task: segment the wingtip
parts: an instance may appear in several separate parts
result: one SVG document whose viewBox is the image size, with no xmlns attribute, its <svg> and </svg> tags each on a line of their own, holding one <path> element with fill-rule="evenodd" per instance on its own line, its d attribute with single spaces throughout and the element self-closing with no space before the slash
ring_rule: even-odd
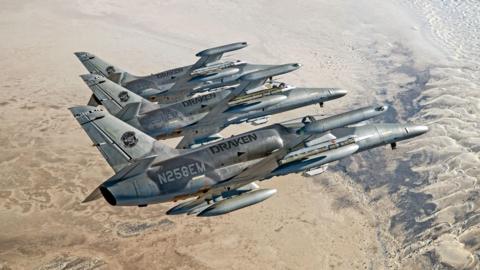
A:
<svg viewBox="0 0 480 270">
<path fill-rule="evenodd" d="M 85 74 L 79 75 L 80 78 L 85 81 L 91 81 L 100 80 L 104 79 L 104 77 L 100 75 L 87 73 L 88 74 Z"/>
<path fill-rule="evenodd" d="M 92 54 L 84 51 L 78 51 L 73 53 L 79 60 L 83 62 L 84 61 L 88 60 L 94 57 L 96 57 Z"/>
<path fill-rule="evenodd" d="M 77 116 L 78 116 L 83 113 L 87 112 L 100 111 L 104 111 L 100 108 L 86 105 L 77 105 L 79 106 L 75 106 L 68 108 L 72 115 Z"/>
<path fill-rule="evenodd" d="M 78 76 L 84 80 L 91 79 L 89 78 L 94 78 L 94 75 L 89 73 L 87 74 L 83 74 Z"/>
<path fill-rule="evenodd" d="M 89 87 L 91 86 L 105 82 L 107 79 L 101 75 L 95 74 L 83 74 L 78 76 L 84 81 L 85 85 L 86 83 Z"/>
</svg>

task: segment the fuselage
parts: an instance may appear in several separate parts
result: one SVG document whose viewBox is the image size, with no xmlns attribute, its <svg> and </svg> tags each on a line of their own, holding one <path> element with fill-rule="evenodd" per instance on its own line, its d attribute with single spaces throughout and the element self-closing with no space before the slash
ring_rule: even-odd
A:
<svg viewBox="0 0 480 270">
<path fill-rule="evenodd" d="M 234 99 L 229 109 L 217 116 L 215 121 L 218 125 L 220 129 L 232 124 L 236 124 L 244 122 L 251 119 L 278 113 L 317 103 L 321 103 L 338 98 L 346 94 L 346 91 L 338 89 L 306 88 L 297 88 L 293 89 L 273 91 L 269 88 L 262 91 L 270 93 L 261 95 L 258 91 L 255 99 L 250 98 L 244 101 L 240 96 L 240 103 Z M 199 127 L 196 123 L 208 114 L 211 109 L 228 95 L 231 90 L 225 89 L 226 90 L 208 92 L 187 100 L 146 112 L 129 122 L 129 123 L 143 131 L 151 136 L 159 139 L 180 136 L 182 136 L 185 131 L 190 132 Z"/>
<path fill-rule="evenodd" d="M 130 124 L 138 128 L 151 136 L 159 139 L 162 138 L 176 137 L 181 135 L 181 129 L 197 122 L 205 116 L 213 107 L 224 99 L 230 92 L 230 90 L 225 90 L 196 95 L 198 96 L 163 107 L 157 107 L 156 109 L 144 112 L 135 119 L 130 120 Z"/>
<path fill-rule="evenodd" d="M 202 74 L 191 76 L 192 66 L 185 66 L 142 77 L 131 77 L 129 80 L 127 75 L 125 80 L 116 81 L 121 85 L 131 91 L 151 101 L 163 104 L 170 104 L 190 98 L 192 94 L 215 88 L 229 86 L 237 84 L 240 77 L 246 74 L 271 67 L 273 65 L 259 65 L 243 63 L 227 68 L 223 68 L 207 74 Z M 176 83 L 181 83 L 182 87 L 174 87 Z"/>
<path fill-rule="evenodd" d="M 422 126 L 395 124 L 377 124 L 354 127 L 337 128 L 329 132 L 315 134 L 299 133 L 297 129 L 288 128 L 280 124 L 276 124 L 271 126 L 222 140 L 196 149 L 172 158 L 164 160 L 160 157 L 152 162 L 144 173 L 135 176 L 124 180 L 111 183 L 105 182 L 100 189 L 109 203 L 115 205 L 139 205 L 165 202 L 195 196 L 214 188 L 236 186 L 241 186 L 258 179 L 247 178 L 234 178 L 246 169 L 283 150 L 284 154 L 275 157 L 276 167 L 264 173 L 263 177 L 269 177 L 293 173 L 299 173 L 313 166 L 319 166 L 371 148 L 403 140 L 417 136 L 426 132 L 428 128 Z M 328 134 L 338 139 L 332 141 Z"/>
<path fill-rule="evenodd" d="M 111 185 L 107 183 L 102 186 L 102 192 L 109 203 L 116 205 L 132 205 L 156 203 L 180 199 L 192 196 L 208 190 L 214 186 L 238 174 L 249 166 L 261 160 L 273 152 L 284 147 L 284 139 L 289 130 L 279 126 L 273 128 L 259 130 L 247 133 L 201 147 L 182 155 L 158 162 L 153 161 L 148 170 L 141 174 L 123 181 Z M 116 198 L 111 201 L 107 198 Z"/>
</svg>

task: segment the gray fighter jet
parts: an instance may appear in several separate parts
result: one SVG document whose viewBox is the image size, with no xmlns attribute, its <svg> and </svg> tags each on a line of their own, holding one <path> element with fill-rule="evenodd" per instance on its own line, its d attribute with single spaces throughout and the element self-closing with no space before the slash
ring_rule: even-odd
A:
<svg viewBox="0 0 480 270">
<path fill-rule="evenodd" d="M 382 113 L 386 110 L 386 106 L 369 107 L 324 119 L 309 117 L 296 121 L 273 125 L 235 136 L 194 149 L 186 150 L 179 150 L 171 148 L 99 108 L 84 106 L 70 108 L 71 112 L 101 152 L 116 173 L 97 188 L 83 202 L 91 201 L 103 197 L 109 204 L 119 206 L 145 206 L 150 204 L 181 200 L 196 196 L 197 198 L 182 203 L 169 210 L 166 214 L 196 214 L 200 216 L 212 216 L 224 214 L 263 201 L 276 193 L 276 189 L 259 189 L 254 181 L 292 173 L 300 173 L 374 147 L 391 144 L 393 149 L 397 142 L 418 136 L 428 131 L 428 127 L 410 124 L 370 124 L 350 127 L 346 127 Z"/>
<path fill-rule="evenodd" d="M 231 61 L 221 61 L 223 54 L 229 52 L 241 49 L 247 46 L 247 42 L 240 42 L 207 49 L 196 54 L 200 59 L 193 65 L 180 67 L 147 76 L 135 76 L 115 66 L 110 64 L 93 54 L 86 52 L 74 52 L 77 57 L 91 74 L 101 75 L 137 94 L 154 102 L 165 104 L 176 102 L 186 99 L 192 94 L 219 87 L 237 84 L 240 77 L 251 72 L 271 67 L 270 65 L 259 65 L 249 64 L 239 60 Z M 98 102 L 93 95 L 88 105 L 98 106 L 99 101 Z"/>
<path fill-rule="evenodd" d="M 231 88 L 211 91 L 196 95 L 189 99 L 168 105 L 153 103 L 130 91 L 98 75 L 87 74 L 81 76 L 96 97 L 110 113 L 147 134 L 158 139 L 162 139 L 171 137 L 184 136 L 178 147 L 185 148 L 220 139 L 214 134 L 219 132 L 228 125 L 241 123 L 247 121 L 256 121 L 274 114 L 317 103 L 322 104 L 327 101 L 341 97 L 347 94 L 345 90 L 329 88 L 293 88 L 283 84 L 268 88 L 261 87 L 265 81 L 270 77 L 290 72 L 299 68 L 300 64 L 288 64 L 273 67 L 260 71 L 253 72 L 243 76 L 239 80 L 240 85 Z"/>
</svg>

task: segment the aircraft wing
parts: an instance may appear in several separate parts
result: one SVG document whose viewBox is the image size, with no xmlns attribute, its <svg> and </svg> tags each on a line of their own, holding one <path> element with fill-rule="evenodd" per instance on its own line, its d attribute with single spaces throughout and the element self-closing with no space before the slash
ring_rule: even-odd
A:
<svg viewBox="0 0 480 270">
<path fill-rule="evenodd" d="M 183 138 L 177 146 L 177 149 L 184 149 L 195 143 L 195 140 L 205 138 L 220 131 L 223 127 L 224 120 L 222 115 L 229 107 L 228 103 L 234 98 L 240 95 L 249 89 L 251 89 L 263 85 L 268 78 L 293 71 L 299 68 L 301 64 L 295 63 L 287 64 L 275 66 L 267 69 L 254 72 L 245 75 L 240 78 L 240 85 L 232 90 L 230 94 L 228 95 L 207 114 L 203 118 L 186 130 Z"/>
<path fill-rule="evenodd" d="M 234 43 L 207 49 L 200 52 L 196 54 L 196 56 L 201 58 L 191 67 L 192 70 L 203 67 L 213 62 L 220 60 L 224 53 L 225 53 L 237 50 L 244 48 L 248 45 L 247 42 L 236 42 L 238 43 Z"/>
<path fill-rule="evenodd" d="M 224 180 L 217 185 L 217 187 L 213 188 L 205 193 L 205 195 L 201 197 L 204 198 L 215 196 L 219 196 L 224 189 L 225 191 L 225 187 L 229 187 L 232 189 L 236 189 L 244 186 L 254 182 L 254 181 L 261 180 L 265 179 L 270 173 L 280 166 L 279 161 L 288 154 L 289 150 L 286 146 L 275 151 L 268 156 L 264 158 L 258 162 L 246 168 L 241 172 L 235 176 Z M 298 141 L 297 140 L 296 145 L 303 143 L 304 139 L 302 139 Z"/>
<path fill-rule="evenodd" d="M 211 206 L 206 202 L 223 196 L 235 197 L 245 192 L 258 189 L 258 186 L 253 182 L 262 179 L 279 166 L 278 161 L 287 154 L 287 149 L 284 148 L 280 149 L 251 166 L 246 168 L 242 172 L 235 176 L 225 180 L 220 183 L 215 187 L 209 190 L 200 196 L 177 205 L 168 211 L 167 214 L 197 214 L 204 210 L 206 207 Z"/>
<path fill-rule="evenodd" d="M 244 171 L 230 179 L 227 180 L 229 183 L 243 186 L 251 182 L 265 178 L 267 175 L 279 166 L 278 160 L 285 156 L 288 152 L 286 148 L 281 148 L 259 162 L 245 169 Z"/>
</svg>

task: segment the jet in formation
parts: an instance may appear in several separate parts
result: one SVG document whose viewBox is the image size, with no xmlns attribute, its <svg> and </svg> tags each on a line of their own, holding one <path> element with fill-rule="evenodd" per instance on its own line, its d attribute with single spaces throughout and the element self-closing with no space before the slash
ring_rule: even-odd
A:
<svg viewBox="0 0 480 270">
<path fill-rule="evenodd" d="M 321 103 L 344 96 L 347 91 L 330 88 L 295 88 L 284 83 L 272 85 L 272 77 L 298 69 L 299 64 L 265 65 L 257 70 L 250 70 L 236 75 L 234 84 L 210 88 L 198 92 L 191 85 L 183 90 L 188 94 L 171 103 L 156 103 L 143 91 L 132 90 L 107 74 L 97 72 L 81 76 L 94 94 L 87 106 L 77 106 L 70 108 L 71 112 L 115 172 L 115 174 L 97 187 L 83 202 L 89 202 L 103 197 L 112 206 L 140 206 L 189 199 L 166 211 L 170 215 L 185 214 L 201 216 L 215 216 L 225 214 L 263 201 L 275 194 L 276 189 L 260 188 L 256 182 L 287 174 L 300 173 L 306 176 L 312 176 L 324 172 L 327 164 L 372 148 L 388 145 L 395 150 L 397 142 L 418 136 L 428 131 L 427 126 L 411 124 L 364 124 L 367 120 L 385 113 L 389 106 L 371 106 L 324 118 L 312 115 L 278 123 L 226 138 L 212 136 L 228 125 L 264 118 L 269 115 L 317 103 Z M 205 62 L 218 61 L 223 53 L 243 43 L 236 43 L 206 50 L 199 55 L 208 59 L 199 61 L 203 66 Z M 182 140 L 174 149 L 156 138 L 183 136 Z M 191 70 L 198 63 L 188 67 L 190 71 L 181 74 L 191 79 Z M 215 55 L 211 60 L 206 55 Z M 121 78 L 130 76 L 122 73 Z"/>
<path fill-rule="evenodd" d="M 298 88 L 281 83 L 275 85 L 269 84 L 268 87 L 263 86 L 268 79 L 298 69 L 300 64 L 290 64 L 274 66 L 244 75 L 238 79 L 238 86 L 225 89 L 214 90 L 195 95 L 189 99 L 166 105 L 152 102 L 99 75 L 86 74 L 81 76 L 96 98 L 110 113 L 154 138 L 161 139 L 184 136 L 178 147 L 186 148 L 219 139 L 217 133 L 227 126 L 244 122 L 261 123 L 265 122 L 270 115 L 314 104 L 320 104 L 344 96 L 347 92 L 341 89 L 327 88 Z"/>
<path fill-rule="evenodd" d="M 240 60 L 226 60 L 222 61 L 222 56 L 226 53 L 238 50 L 247 47 L 247 42 L 239 42 L 203 50 L 195 55 L 201 58 L 192 65 L 179 67 L 146 76 L 137 76 L 129 73 L 116 66 L 112 65 L 93 54 L 88 52 L 76 52 L 74 53 L 88 71 L 92 74 L 100 75 L 122 86 L 136 94 L 151 101 L 166 104 L 177 102 L 185 99 L 196 93 L 215 88 L 226 86 L 235 85 L 240 77 L 248 73 L 256 71 L 270 67 L 270 65 L 262 65 L 250 64 Z M 92 96 L 89 105 L 95 105 L 101 103 Z"/>
</svg>

